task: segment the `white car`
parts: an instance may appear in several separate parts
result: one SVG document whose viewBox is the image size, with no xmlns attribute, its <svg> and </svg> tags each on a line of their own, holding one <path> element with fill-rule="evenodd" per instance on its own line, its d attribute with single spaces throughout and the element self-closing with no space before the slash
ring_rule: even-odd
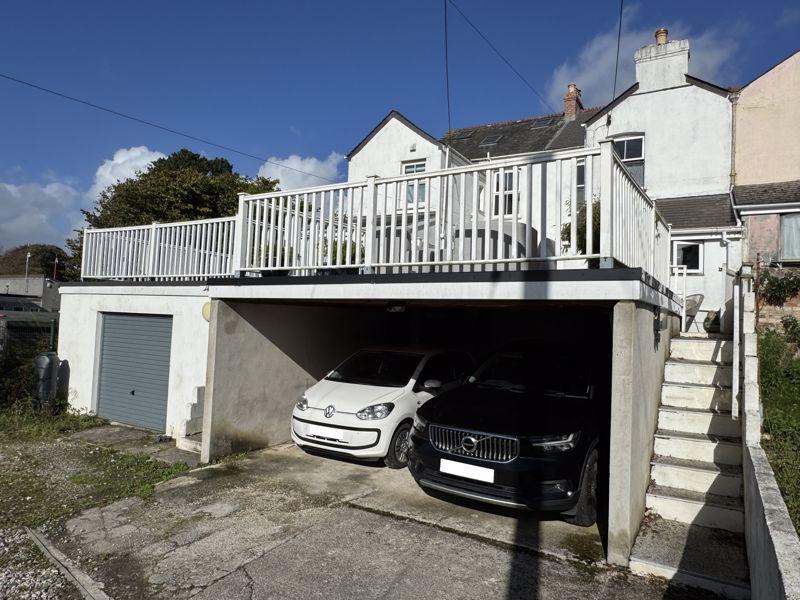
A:
<svg viewBox="0 0 800 600">
<path fill-rule="evenodd" d="M 382 459 L 389 468 L 406 467 L 410 430 L 417 407 L 438 393 L 461 384 L 474 368 L 474 362 L 468 353 L 455 350 L 376 348 L 357 351 L 303 394 L 293 410 L 291 432 L 293 441 L 302 448 L 338 453 L 361 459 Z"/>
</svg>

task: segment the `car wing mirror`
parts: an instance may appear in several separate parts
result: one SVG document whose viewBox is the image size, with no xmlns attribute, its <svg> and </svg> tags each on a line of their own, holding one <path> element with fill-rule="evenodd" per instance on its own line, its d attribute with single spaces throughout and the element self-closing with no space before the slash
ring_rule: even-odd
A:
<svg viewBox="0 0 800 600">
<path fill-rule="evenodd" d="M 427 379 L 423 385 L 425 390 L 432 391 L 437 391 L 442 388 L 442 383 L 440 380 L 432 379 Z"/>
</svg>

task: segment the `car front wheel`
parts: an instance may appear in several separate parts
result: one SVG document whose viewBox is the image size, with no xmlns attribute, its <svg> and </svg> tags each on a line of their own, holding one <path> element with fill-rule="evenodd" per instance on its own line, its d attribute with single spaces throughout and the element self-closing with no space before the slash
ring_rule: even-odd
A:
<svg viewBox="0 0 800 600">
<path fill-rule="evenodd" d="M 408 451 L 410 443 L 410 436 L 411 426 L 407 421 L 399 425 L 392 437 L 387 454 L 384 460 L 387 467 L 394 469 L 406 468 L 408 461 Z"/>
<path fill-rule="evenodd" d="M 568 515 L 564 517 L 566 522 L 583 527 L 588 527 L 594 524 L 597 518 L 597 487 L 598 455 L 597 450 L 593 450 L 586 462 L 582 479 L 580 494 L 574 515 Z"/>
</svg>

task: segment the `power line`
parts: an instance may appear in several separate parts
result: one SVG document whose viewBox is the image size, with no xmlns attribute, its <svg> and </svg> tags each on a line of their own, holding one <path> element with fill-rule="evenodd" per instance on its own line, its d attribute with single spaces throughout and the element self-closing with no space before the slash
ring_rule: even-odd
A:
<svg viewBox="0 0 800 600">
<path fill-rule="evenodd" d="M 335 184 L 334 180 L 284 164 L 238 150 L 232 147 L 220 144 L 143 119 L 78 98 L 5 74 L 0 72 L 0 77 L 67 100 L 74 102 L 123 118 L 183 137 L 189 139 L 243 156 L 317 178 Z"/>
<path fill-rule="evenodd" d="M 556 111 L 532 85 L 511 63 L 478 28 L 455 3 L 454 0 L 447 0 L 458 12 L 465 20 L 486 43 L 505 63 L 538 98 L 548 109 L 555 113 Z"/>
<path fill-rule="evenodd" d="M 620 0 L 619 17 L 618 35 L 616 52 L 615 67 L 613 89 L 611 101 L 616 97 L 616 92 L 618 71 L 619 59 L 621 36 L 622 23 L 623 11 L 623 6 L 624 0 Z"/>
<path fill-rule="evenodd" d="M 445 69 L 446 91 L 447 108 L 448 132 L 452 131 L 451 118 L 451 106 L 450 91 L 449 68 L 448 39 L 448 19 L 447 0 L 443 0 L 444 20 L 444 47 Z"/>
</svg>

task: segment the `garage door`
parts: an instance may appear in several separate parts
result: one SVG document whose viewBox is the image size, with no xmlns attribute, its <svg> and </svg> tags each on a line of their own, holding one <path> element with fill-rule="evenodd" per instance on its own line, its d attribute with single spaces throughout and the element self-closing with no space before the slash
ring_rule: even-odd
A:
<svg viewBox="0 0 800 600">
<path fill-rule="evenodd" d="M 168 390 L 172 318 L 163 316 L 118 314 L 104 314 L 99 370 L 98 415 L 107 419 L 160 431 L 165 431 Z"/>
</svg>

